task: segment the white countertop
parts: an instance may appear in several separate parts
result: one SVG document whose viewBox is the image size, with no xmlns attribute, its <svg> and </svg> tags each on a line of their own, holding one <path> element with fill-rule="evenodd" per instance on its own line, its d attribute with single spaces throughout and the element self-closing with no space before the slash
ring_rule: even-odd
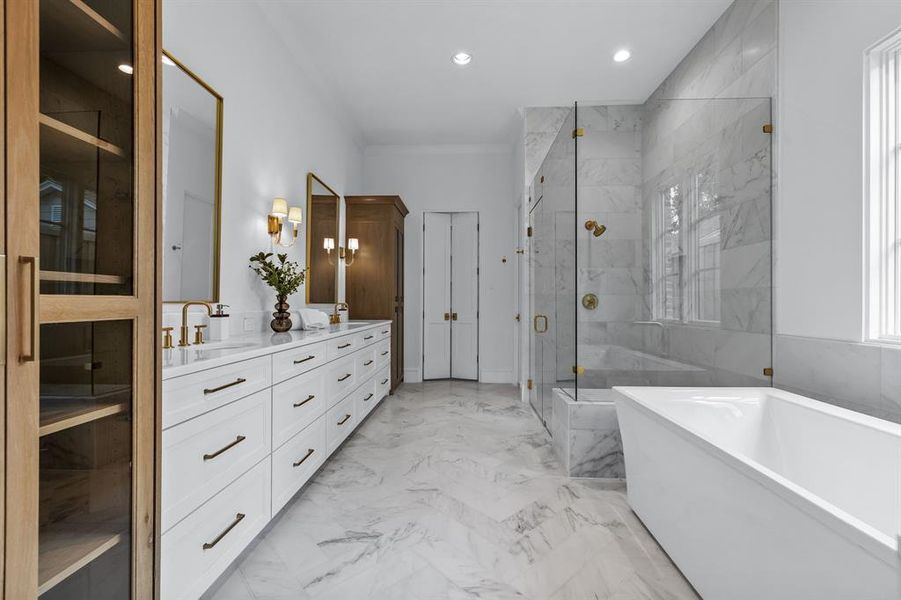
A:
<svg viewBox="0 0 901 600">
<path fill-rule="evenodd" d="M 162 352 L 163 367 L 162 378 L 164 380 L 215 367 L 291 349 L 361 331 L 378 328 L 392 322 L 385 320 L 378 321 L 352 321 L 330 326 L 326 329 L 306 331 L 299 330 L 282 333 L 259 333 L 233 338 L 220 342 L 213 342 L 181 348 L 165 349 Z"/>
</svg>

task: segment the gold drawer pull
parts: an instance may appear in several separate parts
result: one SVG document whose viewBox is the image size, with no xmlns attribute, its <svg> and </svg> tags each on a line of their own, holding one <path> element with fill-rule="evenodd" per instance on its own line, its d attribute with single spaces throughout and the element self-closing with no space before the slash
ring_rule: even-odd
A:
<svg viewBox="0 0 901 600">
<path fill-rule="evenodd" d="M 364 366 L 368 366 L 373 363 L 373 360 L 370 360 L 366 362 L 365 361 Z"/>
<path fill-rule="evenodd" d="M 366 336 L 362 339 L 367 340 L 372 339 L 375 337 L 372 335 L 368 335 L 370 336 Z"/>
<path fill-rule="evenodd" d="M 313 454 L 315 450 L 313 449 L 308 449 L 308 450 L 305 456 L 299 460 L 293 463 L 293 467 L 297 467 L 301 465 Z"/>
<path fill-rule="evenodd" d="M 390 353 L 388 352 L 390 351 L 385 350 L 387 351 L 382 352 L 381 355 L 384 356 Z"/>
<path fill-rule="evenodd" d="M 373 397 L 374 394 L 372 393 L 370 393 L 367 397 L 362 400 L 365 402 L 369 400 Z"/>
<path fill-rule="evenodd" d="M 244 519 L 246 515 L 242 513 L 237 513 L 235 518 L 233 522 L 215 538 L 212 542 L 208 542 L 203 544 L 203 550 L 207 550 L 212 548 L 216 546 L 228 533 Z"/>
<path fill-rule="evenodd" d="M 337 379 L 338 382 L 342 382 L 346 380 L 353 375 L 349 373 Z"/>
<path fill-rule="evenodd" d="M 337 349 L 344 349 L 349 347 L 353 344 L 350 343 L 346 343 L 348 344 L 345 344 L 337 346 Z"/>
<path fill-rule="evenodd" d="M 305 400 L 304 400 L 300 402 L 292 404 L 294 408 L 302 406 L 315 398 L 315 395 L 310 394 Z"/>
<path fill-rule="evenodd" d="M 388 382 L 388 378 L 384 379 L 381 383 L 381 385 L 383 385 L 387 383 Z"/>
<path fill-rule="evenodd" d="M 234 447 L 245 440 L 247 437 L 238 435 L 234 441 L 228 444 L 219 450 L 213 453 L 209 454 L 203 454 L 203 461 L 211 460 Z"/>
<path fill-rule="evenodd" d="M 293 361 L 294 364 L 300 364 L 316 358 L 314 355 L 310 355 L 305 358 Z"/>
<path fill-rule="evenodd" d="M 242 378 L 239 378 L 233 382 L 225 384 L 215 388 L 204 388 L 204 394 L 206 395 L 218 392 L 236 385 L 246 382 L 246 379 Z"/>
<path fill-rule="evenodd" d="M 337 425 L 342 425 L 350 419 L 352 415 L 350 414 L 346 414 L 344 418 L 337 422 Z"/>
</svg>

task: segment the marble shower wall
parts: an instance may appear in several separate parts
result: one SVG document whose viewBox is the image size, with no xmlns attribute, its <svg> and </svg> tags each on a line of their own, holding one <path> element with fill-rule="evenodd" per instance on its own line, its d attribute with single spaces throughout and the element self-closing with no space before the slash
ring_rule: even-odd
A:
<svg viewBox="0 0 901 600">
<path fill-rule="evenodd" d="M 579 363 L 588 365 L 579 387 L 608 387 L 615 385 L 770 385 L 762 370 L 772 365 L 772 146 L 772 136 L 763 133 L 762 126 L 772 122 L 770 103 L 776 91 L 777 4 L 775 0 L 737 0 L 639 109 L 639 191 L 630 201 L 628 222 L 610 219 L 604 245 L 592 241 L 580 249 L 579 293 L 600 290 L 602 308 L 579 323 Z M 718 322 L 696 322 L 688 296 L 680 320 L 663 321 L 652 308 L 661 283 L 652 281 L 652 214 L 663 190 L 677 183 L 685 191 L 691 184 L 702 188 L 709 198 L 707 210 L 718 219 L 720 274 L 717 303 Z M 582 194 L 580 179 L 580 214 L 590 207 L 591 193 Z M 592 270 L 589 264 L 607 260 L 617 269 Z M 579 146 L 592 142 L 589 128 Z M 635 322 L 661 320 L 664 326 Z M 634 253 L 630 242 L 638 240 Z"/>
<path fill-rule="evenodd" d="M 610 333 L 627 328 L 635 321 L 647 319 L 648 307 L 646 300 L 647 275 L 642 263 L 643 212 L 641 202 L 641 175 L 642 107 L 638 105 L 613 105 L 609 106 L 578 106 L 578 126 L 584 129 L 584 135 L 578 141 L 578 208 L 576 235 L 578 247 L 575 296 L 578 322 L 578 362 L 586 371 L 579 379 L 580 387 L 601 388 L 609 387 L 607 379 L 611 367 L 609 345 L 613 340 Z M 582 225 L 591 218 L 607 228 L 602 236 L 596 237 Z M 585 308 L 580 300 L 587 294 L 595 294 L 599 301 L 596 309 Z"/>
</svg>

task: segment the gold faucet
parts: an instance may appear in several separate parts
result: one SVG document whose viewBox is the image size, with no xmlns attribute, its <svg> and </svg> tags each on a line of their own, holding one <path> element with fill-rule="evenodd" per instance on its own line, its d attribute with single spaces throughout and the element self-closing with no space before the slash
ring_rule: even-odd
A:
<svg viewBox="0 0 901 600">
<path fill-rule="evenodd" d="M 349 305 L 345 302 L 340 302 L 335 305 L 334 310 L 332 314 L 330 315 L 329 320 L 330 324 L 340 324 L 340 315 L 338 314 L 339 308 L 343 306 L 345 309 L 349 311 Z"/>
<path fill-rule="evenodd" d="M 208 315 L 212 315 L 212 308 L 210 304 L 204 301 L 188 301 L 183 305 L 182 312 L 182 318 L 180 330 L 180 338 L 178 344 L 179 347 L 186 347 L 191 345 L 188 340 L 188 329 L 187 316 L 189 307 L 193 305 L 203 306 L 207 309 Z"/>
</svg>

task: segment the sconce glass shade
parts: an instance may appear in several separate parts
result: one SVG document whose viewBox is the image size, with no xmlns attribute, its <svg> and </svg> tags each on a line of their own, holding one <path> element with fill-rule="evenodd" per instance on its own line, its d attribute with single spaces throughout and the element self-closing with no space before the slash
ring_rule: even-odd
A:
<svg viewBox="0 0 901 600">
<path fill-rule="evenodd" d="M 283 198 L 274 198 L 272 204 L 270 214 L 279 217 L 284 217 L 288 215 L 288 209 L 287 200 Z"/>
<path fill-rule="evenodd" d="M 348 249 L 352 251 L 356 251 L 359 250 L 359 240 L 356 238 L 349 238 L 348 241 Z"/>
<path fill-rule="evenodd" d="M 335 242 L 334 238 L 326 237 L 323 242 L 323 248 L 328 251 L 334 250 L 335 246 Z"/>
<path fill-rule="evenodd" d="M 299 224 L 302 222 L 302 212 L 300 207 L 289 207 L 287 215 L 287 220 L 292 223 Z"/>
</svg>

